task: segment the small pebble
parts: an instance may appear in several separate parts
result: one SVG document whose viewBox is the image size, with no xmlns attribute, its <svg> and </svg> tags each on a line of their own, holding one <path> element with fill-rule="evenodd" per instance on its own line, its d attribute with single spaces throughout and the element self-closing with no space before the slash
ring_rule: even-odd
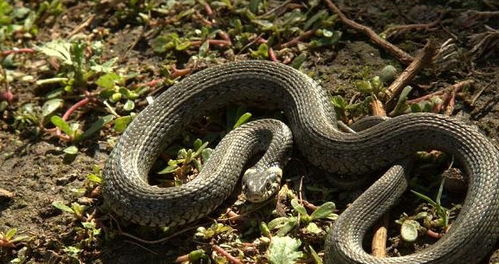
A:
<svg viewBox="0 0 499 264">
<path fill-rule="evenodd" d="M 14 193 L 1 188 L 0 189 L 0 198 L 7 198 L 8 200 L 12 199 L 15 195 Z"/>
</svg>

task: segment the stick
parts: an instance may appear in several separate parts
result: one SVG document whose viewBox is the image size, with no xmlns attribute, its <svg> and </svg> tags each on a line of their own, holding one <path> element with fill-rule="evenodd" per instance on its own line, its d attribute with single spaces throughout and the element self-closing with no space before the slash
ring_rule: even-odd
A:
<svg viewBox="0 0 499 264">
<path fill-rule="evenodd" d="M 15 48 L 11 50 L 7 50 L 1 51 L 0 55 L 2 56 L 6 56 L 11 54 L 26 53 L 34 53 L 35 51 L 34 49 L 28 48 L 23 48 L 17 49 L 19 48 Z"/>
<path fill-rule="evenodd" d="M 440 23 L 440 19 L 438 20 L 430 23 L 422 24 L 414 24 L 398 25 L 390 27 L 383 31 L 380 35 L 385 35 L 387 39 L 388 38 L 389 38 L 395 34 L 407 31 L 414 30 L 428 30 L 426 31 L 434 30 L 433 27 Z"/>
<path fill-rule="evenodd" d="M 243 264 L 240 260 L 234 257 L 224 250 L 224 249 L 217 245 L 212 245 L 212 249 L 226 257 L 232 264 Z"/>
<path fill-rule="evenodd" d="M 78 33 L 86 27 L 91 24 L 95 17 L 95 15 L 91 15 L 88 19 L 74 29 L 68 36 L 69 37 L 71 37 Z"/>
<path fill-rule="evenodd" d="M 337 14 L 342 22 L 352 28 L 363 33 L 368 36 L 371 40 L 373 42 L 384 49 L 389 53 L 396 57 L 401 63 L 405 65 L 409 65 L 414 59 L 411 55 L 407 54 L 407 53 L 396 46 L 387 41 L 383 39 L 375 32 L 370 28 L 347 18 L 345 14 L 330 0 L 324 0 L 330 9 Z"/>
<path fill-rule="evenodd" d="M 372 248 L 372 255 L 376 257 L 386 257 L 387 254 L 386 249 L 387 234 L 387 230 L 389 219 L 388 214 L 384 214 L 382 218 L 379 222 L 379 226 L 375 232 L 373 238 L 371 246 Z"/>
<path fill-rule="evenodd" d="M 450 86 L 442 90 L 417 98 L 410 100 L 407 101 L 408 104 L 414 104 L 431 98 L 435 96 L 441 95 L 446 93 L 450 90 L 456 90 L 456 93 L 460 91 L 463 87 L 468 86 L 474 83 L 474 80 L 464 80 Z"/>
<path fill-rule="evenodd" d="M 374 99 L 371 103 L 371 109 L 374 117 L 375 116 L 379 116 L 386 117 L 387 115 L 385 110 L 381 101 L 379 101 L 375 96 Z"/>
<path fill-rule="evenodd" d="M 394 100 L 400 93 L 405 86 L 413 79 L 420 70 L 431 63 L 433 55 L 434 55 L 436 50 L 436 46 L 430 41 L 428 41 L 422 50 L 411 63 L 386 90 L 387 98 L 386 102 L 387 102 L 386 106 L 390 109 L 394 107 L 396 99 Z"/>
<path fill-rule="evenodd" d="M 315 30 L 310 30 L 302 33 L 302 34 L 295 38 L 281 45 L 280 48 L 285 48 L 294 46 L 298 44 L 298 43 L 311 37 L 315 34 Z"/>
</svg>

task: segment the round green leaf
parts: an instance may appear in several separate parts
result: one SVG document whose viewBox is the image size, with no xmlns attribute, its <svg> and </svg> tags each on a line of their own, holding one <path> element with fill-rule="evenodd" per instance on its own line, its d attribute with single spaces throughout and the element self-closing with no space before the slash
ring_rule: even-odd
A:
<svg viewBox="0 0 499 264">
<path fill-rule="evenodd" d="M 62 99 L 56 98 L 54 99 L 53 99 L 46 101 L 42 107 L 42 117 L 45 117 L 55 112 L 58 108 L 62 107 L 64 102 Z"/>
<path fill-rule="evenodd" d="M 74 155 L 78 153 L 78 148 L 75 146 L 71 146 L 66 148 L 62 151 L 65 153 L 70 155 Z"/>
<path fill-rule="evenodd" d="M 401 230 L 401 236 L 404 241 L 409 242 L 415 242 L 418 236 L 418 231 L 421 226 L 420 226 L 419 222 L 418 222 L 414 220 L 407 220 L 402 223 Z"/>
<path fill-rule="evenodd" d="M 124 110 L 126 111 L 130 111 L 134 109 L 135 107 L 135 103 L 131 100 L 127 100 L 123 107 Z"/>
</svg>

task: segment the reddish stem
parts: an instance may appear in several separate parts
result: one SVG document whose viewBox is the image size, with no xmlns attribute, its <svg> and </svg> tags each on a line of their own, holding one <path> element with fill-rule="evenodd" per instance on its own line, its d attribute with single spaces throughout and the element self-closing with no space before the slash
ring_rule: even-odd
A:
<svg viewBox="0 0 499 264">
<path fill-rule="evenodd" d="M 208 40 L 208 44 L 211 45 L 222 46 L 220 47 L 226 46 L 230 46 L 232 44 L 231 41 L 222 40 L 212 39 L 210 40 Z M 191 45 L 195 46 L 199 46 L 202 45 L 203 42 L 201 41 L 191 41 Z"/>
<path fill-rule="evenodd" d="M 13 101 L 14 97 L 13 93 L 9 89 L 5 91 L 0 93 L 0 101 L 4 100 L 10 103 L 11 102 Z"/>
<path fill-rule="evenodd" d="M 184 255 L 177 257 L 177 260 L 176 258 L 175 263 L 181 263 L 189 261 L 189 255 L 187 254 L 185 255 Z"/>
<path fill-rule="evenodd" d="M 281 48 L 285 48 L 294 46 L 298 44 L 298 43 L 311 37 L 315 34 L 315 30 L 310 30 L 302 33 L 302 34 L 295 38 L 281 45 Z"/>
<path fill-rule="evenodd" d="M 90 102 L 90 98 L 88 97 L 86 97 L 84 98 L 73 105 L 63 114 L 62 119 L 65 121 L 67 121 L 70 116 L 74 111 Z M 61 131 L 57 126 L 54 134 L 58 137 L 63 140 L 69 141 L 72 138 L 68 135 L 63 135 Z"/>
<path fill-rule="evenodd" d="M 204 24 L 208 26 L 212 26 L 213 24 L 213 23 L 204 17 L 203 17 L 199 11 L 196 11 L 195 14 L 196 17 Z"/>
<path fill-rule="evenodd" d="M 438 239 L 442 237 L 442 235 L 441 234 L 436 232 L 429 229 L 428 229 L 426 233 L 429 236 L 433 238 Z"/>
<path fill-rule="evenodd" d="M 172 65 L 171 68 L 170 76 L 173 78 L 175 78 L 179 77 L 184 76 L 192 72 L 192 69 L 190 68 L 181 69 L 177 69 L 175 65 Z"/>
<path fill-rule="evenodd" d="M 214 13 L 212 8 L 211 7 L 208 2 L 205 2 L 204 5 L 205 10 L 208 16 L 213 16 Z"/>
<path fill-rule="evenodd" d="M 285 59 L 281 62 L 284 64 L 288 64 L 292 61 L 291 57 L 285 57 Z"/>
<path fill-rule="evenodd" d="M 153 87 L 157 85 L 163 81 L 162 77 L 161 79 L 156 79 L 143 83 L 136 84 L 135 87 L 141 87 L 146 86 Z"/>
<path fill-rule="evenodd" d="M 0 54 L 3 56 L 6 56 L 11 54 L 26 53 L 34 53 L 35 51 L 34 49 L 28 48 L 21 48 L 19 49 L 15 49 L 2 51 Z"/>
<path fill-rule="evenodd" d="M 221 38 L 229 43 L 230 43 L 231 46 L 232 44 L 232 42 L 229 35 L 224 31 L 219 31 L 218 34 Z"/>
<path fill-rule="evenodd" d="M 273 62 L 278 62 L 278 60 L 274 51 L 271 46 L 270 48 L 269 46 L 268 53 L 270 60 L 275 61 Z"/>
<path fill-rule="evenodd" d="M 242 262 L 238 259 L 234 257 L 224 250 L 224 249 L 217 245 L 214 245 L 212 246 L 213 250 L 214 250 L 226 257 L 232 264 L 242 264 Z"/>
<path fill-rule="evenodd" d="M 90 102 L 90 99 L 87 97 L 84 98 L 76 103 L 67 110 L 62 117 L 63 120 L 66 121 L 74 111 Z"/>
<path fill-rule="evenodd" d="M 267 43 L 268 41 L 268 40 L 262 37 L 257 37 L 257 40 L 256 38 L 255 43 L 260 44 Z"/>
</svg>

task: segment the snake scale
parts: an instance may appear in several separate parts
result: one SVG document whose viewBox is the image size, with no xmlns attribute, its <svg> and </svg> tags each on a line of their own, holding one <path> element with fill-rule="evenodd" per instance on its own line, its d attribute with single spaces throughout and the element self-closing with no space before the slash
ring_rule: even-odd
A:
<svg viewBox="0 0 499 264">
<path fill-rule="evenodd" d="M 326 92 L 308 76 L 286 65 L 264 61 L 244 61 L 230 63 L 206 69 L 188 77 L 163 92 L 132 121 L 113 150 L 104 169 L 105 182 L 103 190 L 105 202 L 114 212 L 124 218 L 142 225 L 159 226 L 172 226 L 186 224 L 207 215 L 231 194 L 249 157 L 257 152 L 266 152 L 253 169 L 263 171 L 275 178 L 280 178 L 280 170 L 291 145 L 291 133 L 295 146 L 313 164 L 335 174 L 358 175 L 393 166 L 349 207 L 334 224 L 326 239 L 325 252 L 325 263 L 476 263 L 493 248 L 498 238 L 499 230 L 499 153 L 493 144 L 475 128 L 455 119 L 432 113 L 416 113 L 397 116 L 356 133 L 344 133 L 338 129 L 334 111 L 328 101 Z M 469 177 L 469 186 L 462 210 L 448 232 L 436 244 L 410 255 L 388 258 L 372 257 L 362 247 L 362 240 L 369 227 L 394 204 L 407 186 L 405 160 L 417 151 L 438 149 L 454 156 Z M 255 121 L 235 130 L 222 140 L 215 152 L 196 179 L 179 187 L 169 188 L 158 188 L 147 183 L 147 174 L 160 152 L 177 137 L 188 124 L 208 111 L 233 103 L 238 103 L 253 102 L 263 106 L 284 110 L 291 132 L 279 121 L 267 120 Z"/>
</svg>

